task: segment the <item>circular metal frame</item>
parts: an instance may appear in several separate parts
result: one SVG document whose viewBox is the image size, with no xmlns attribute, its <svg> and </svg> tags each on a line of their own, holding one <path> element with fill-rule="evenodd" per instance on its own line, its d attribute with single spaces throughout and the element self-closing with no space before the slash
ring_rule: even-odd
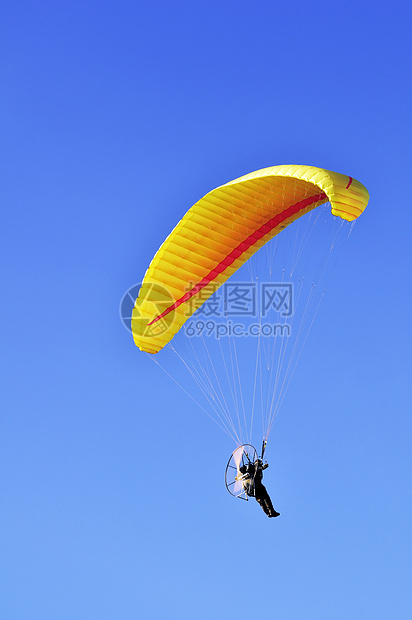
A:
<svg viewBox="0 0 412 620">
<path fill-rule="evenodd" d="M 225 473 L 225 481 L 226 487 L 230 494 L 241 499 L 248 501 L 247 485 L 242 482 L 243 477 L 240 471 L 240 468 L 249 464 L 254 464 L 257 459 L 259 458 L 256 449 L 250 444 L 242 444 L 233 452 L 228 462 Z"/>
</svg>

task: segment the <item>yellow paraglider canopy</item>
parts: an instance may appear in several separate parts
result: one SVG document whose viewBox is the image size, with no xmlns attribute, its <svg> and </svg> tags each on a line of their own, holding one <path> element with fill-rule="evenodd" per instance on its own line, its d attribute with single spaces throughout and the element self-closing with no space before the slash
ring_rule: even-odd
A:
<svg viewBox="0 0 412 620">
<path fill-rule="evenodd" d="M 141 350 L 151 353 L 157 353 L 170 341 L 180 328 L 202 303 L 262 246 L 298 218 L 326 202 L 330 202 L 333 215 L 348 221 L 355 220 L 367 206 L 369 197 L 366 187 L 351 177 L 311 166 L 283 165 L 263 169 L 238 178 L 211 191 L 190 208 L 162 245 L 154 257 L 146 273 L 133 311 L 132 328 L 135 343 Z"/>
</svg>

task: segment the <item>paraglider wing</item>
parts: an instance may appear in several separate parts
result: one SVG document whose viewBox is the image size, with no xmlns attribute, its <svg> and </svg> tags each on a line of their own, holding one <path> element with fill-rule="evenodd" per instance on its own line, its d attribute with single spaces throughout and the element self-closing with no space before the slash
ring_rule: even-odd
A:
<svg viewBox="0 0 412 620">
<path fill-rule="evenodd" d="M 155 354 L 168 343 L 191 315 L 242 265 L 267 242 L 298 218 L 326 202 L 331 202 L 332 214 L 348 221 L 356 219 L 364 210 L 368 201 L 368 192 L 362 184 L 348 176 L 309 166 L 285 165 L 263 169 L 241 177 L 211 191 L 192 207 L 178 224 L 157 252 L 145 275 L 133 312 L 132 329 L 135 343 L 141 350 Z"/>
</svg>

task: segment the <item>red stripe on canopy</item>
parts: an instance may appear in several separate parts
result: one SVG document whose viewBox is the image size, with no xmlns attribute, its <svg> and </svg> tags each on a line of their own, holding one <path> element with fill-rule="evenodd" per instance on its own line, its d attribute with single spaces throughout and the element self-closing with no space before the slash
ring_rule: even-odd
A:
<svg viewBox="0 0 412 620">
<path fill-rule="evenodd" d="M 195 295 L 209 284 L 238 258 L 266 235 L 272 231 L 284 221 L 314 203 L 327 199 L 327 195 L 323 192 L 314 196 L 305 199 L 289 207 L 269 220 L 254 232 L 250 235 L 235 248 L 212 270 L 198 283 L 193 286 L 191 290 L 187 292 L 173 304 L 152 320 L 148 325 L 152 325 L 189 300 Z"/>
</svg>

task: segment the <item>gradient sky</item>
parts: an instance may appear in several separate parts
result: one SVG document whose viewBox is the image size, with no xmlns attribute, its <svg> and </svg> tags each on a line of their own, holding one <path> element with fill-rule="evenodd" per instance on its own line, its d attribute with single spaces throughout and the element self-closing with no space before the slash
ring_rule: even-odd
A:
<svg viewBox="0 0 412 620">
<path fill-rule="evenodd" d="M 403 620 L 411 616 L 411 327 L 411 204 L 407 181 L 411 168 L 411 6 L 405 2 L 236 2 L 42 1 L 4 2 L 0 14 L 2 261 L 1 415 L 0 616 L 6 620 L 163 620 L 192 620 L 261 617 L 289 620 Z M 371 198 L 344 250 L 271 437 L 265 482 L 282 517 L 268 520 L 255 503 L 232 499 L 223 485 L 224 466 L 233 447 L 227 437 L 137 348 L 118 318 L 122 293 L 141 279 L 156 249 L 188 208 L 210 189 L 255 169 L 284 163 L 303 163 L 339 171 L 359 179 L 369 190 Z"/>
</svg>

